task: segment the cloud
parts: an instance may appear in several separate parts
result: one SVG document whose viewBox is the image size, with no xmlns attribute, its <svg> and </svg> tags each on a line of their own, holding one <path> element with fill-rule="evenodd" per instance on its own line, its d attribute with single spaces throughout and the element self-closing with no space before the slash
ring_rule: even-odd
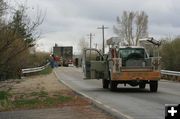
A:
<svg viewBox="0 0 180 119">
<path fill-rule="evenodd" d="M 179 23 L 180 16 L 178 13 L 180 10 L 180 6 L 179 8 L 180 1 L 176 0 L 134 0 L 37 0 L 30 0 L 26 2 L 30 6 L 38 7 L 46 12 L 46 17 L 43 24 L 40 28 L 42 31 L 42 36 L 37 43 L 41 45 L 39 45 L 39 50 L 43 49 L 44 50 L 49 50 L 55 43 L 59 43 L 61 45 L 73 45 L 76 50 L 78 50 L 77 44 L 79 39 L 83 37 L 88 40 L 87 34 L 91 32 L 96 34 L 94 37 L 93 43 L 97 42 L 100 46 L 102 42 L 102 35 L 101 31 L 96 28 L 103 24 L 109 27 L 109 29 L 105 31 L 105 38 L 110 38 L 108 37 L 114 36 L 112 26 L 116 24 L 116 17 L 122 15 L 123 10 L 134 11 L 144 11 L 148 14 L 149 18 L 149 31 L 150 35 L 158 38 L 167 36 L 170 34 L 175 35 L 179 35 L 180 25 L 180 21 Z"/>
</svg>

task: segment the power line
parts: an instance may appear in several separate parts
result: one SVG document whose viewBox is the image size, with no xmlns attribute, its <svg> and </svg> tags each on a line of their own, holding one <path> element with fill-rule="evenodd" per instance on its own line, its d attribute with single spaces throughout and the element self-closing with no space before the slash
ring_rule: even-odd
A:
<svg viewBox="0 0 180 119">
<path fill-rule="evenodd" d="M 104 29 L 108 29 L 108 27 L 105 27 L 103 24 L 102 26 L 97 28 L 98 29 L 102 29 L 102 34 L 103 42 L 102 47 L 103 45 L 102 49 L 104 55 L 105 52 L 104 49 L 105 46 L 104 41 Z"/>
</svg>

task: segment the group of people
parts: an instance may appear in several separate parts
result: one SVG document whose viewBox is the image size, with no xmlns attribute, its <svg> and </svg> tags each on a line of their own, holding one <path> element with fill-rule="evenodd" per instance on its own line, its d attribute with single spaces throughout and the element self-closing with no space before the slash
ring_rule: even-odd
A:
<svg viewBox="0 0 180 119">
<path fill-rule="evenodd" d="M 54 55 L 53 53 L 50 57 L 50 64 L 52 68 L 58 67 L 59 65 L 59 63 L 57 63 L 61 60 L 60 59 L 59 57 Z"/>
</svg>

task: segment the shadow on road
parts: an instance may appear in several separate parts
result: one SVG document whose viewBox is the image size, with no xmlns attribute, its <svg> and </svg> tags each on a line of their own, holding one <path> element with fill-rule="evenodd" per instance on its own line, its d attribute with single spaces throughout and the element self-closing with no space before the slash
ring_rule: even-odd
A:
<svg viewBox="0 0 180 119">
<path fill-rule="evenodd" d="M 146 89 L 135 88 L 131 87 L 133 88 L 129 87 L 118 87 L 115 91 L 111 91 L 114 93 L 153 93 L 151 92 L 150 91 L 147 87 Z M 111 92 L 110 90 L 110 89 L 96 88 L 90 88 L 92 89 L 87 89 L 84 91 L 89 92 Z"/>
<path fill-rule="evenodd" d="M 119 87 L 113 92 L 122 93 L 152 93 L 148 90 L 150 89 L 145 89 L 135 88 L 131 88 L 127 87 L 129 88 L 125 87 L 124 88 L 120 87 L 119 89 Z"/>
</svg>

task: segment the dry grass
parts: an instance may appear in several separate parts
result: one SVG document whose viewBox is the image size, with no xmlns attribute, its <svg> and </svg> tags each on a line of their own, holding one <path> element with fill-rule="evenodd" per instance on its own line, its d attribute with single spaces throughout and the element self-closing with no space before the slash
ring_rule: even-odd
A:
<svg viewBox="0 0 180 119">
<path fill-rule="evenodd" d="M 52 74 L 47 75 L 33 76 L 26 78 L 23 80 L 18 80 L 6 81 L 2 83 L 1 82 L 0 88 L 1 92 L 0 93 L 0 97 L 2 97 L 3 99 L 0 98 L 0 111 L 28 109 L 45 108 L 55 107 L 74 106 L 84 106 L 89 105 L 92 103 L 90 101 L 80 96 L 79 96 L 67 87 L 58 81 L 53 72 Z M 5 97 L 7 97 L 7 98 L 3 98 Z"/>
</svg>

